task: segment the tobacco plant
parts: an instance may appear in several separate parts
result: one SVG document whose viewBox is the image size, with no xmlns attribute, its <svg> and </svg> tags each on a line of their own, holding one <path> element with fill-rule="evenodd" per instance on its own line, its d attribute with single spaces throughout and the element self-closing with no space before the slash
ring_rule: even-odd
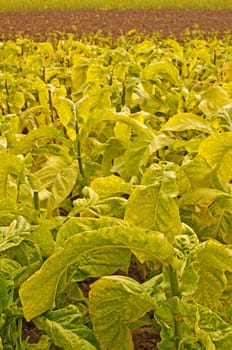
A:
<svg viewBox="0 0 232 350">
<path fill-rule="evenodd" d="M 232 343 L 232 316 L 231 302 L 232 280 L 231 227 L 232 207 L 231 184 L 232 175 L 231 84 L 232 70 L 230 36 L 220 40 L 213 37 L 207 40 L 197 37 L 186 40 L 181 44 L 172 38 L 162 39 L 157 36 L 143 38 L 135 33 L 118 39 L 112 47 L 104 39 L 97 44 L 87 40 L 76 41 L 71 37 L 56 43 L 36 43 L 28 39 L 2 42 L 0 48 L 0 164 L 0 349 L 74 349 L 125 350 L 134 349 L 132 331 L 147 325 L 160 333 L 159 350 L 199 349 L 216 350 L 230 349 Z M 37 331 L 37 340 L 33 343 L 24 330 L 30 326 Z M 137 280 L 130 271 L 132 265 L 141 270 L 144 277 Z M 86 293 L 82 284 L 88 284 L 91 288 Z"/>
</svg>

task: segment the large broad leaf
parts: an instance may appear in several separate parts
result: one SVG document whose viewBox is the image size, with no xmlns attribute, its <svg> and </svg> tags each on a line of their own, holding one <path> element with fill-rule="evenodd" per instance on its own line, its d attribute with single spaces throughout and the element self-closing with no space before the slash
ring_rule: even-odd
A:
<svg viewBox="0 0 232 350">
<path fill-rule="evenodd" d="M 16 143 L 15 147 L 11 151 L 16 154 L 21 154 L 19 153 L 25 154 L 29 152 L 35 145 L 39 139 L 41 144 L 43 140 L 44 144 L 45 144 L 50 140 L 55 140 L 53 139 L 59 140 L 62 144 L 66 144 L 69 145 L 69 143 L 62 132 L 53 126 L 47 126 L 47 125 L 34 130 L 33 130 L 24 137 L 20 139 L 20 141 Z"/>
<path fill-rule="evenodd" d="M 210 177 L 211 169 L 204 158 L 198 155 L 193 159 L 193 160 L 181 166 L 177 174 L 177 180 L 179 187 L 180 195 L 187 193 L 189 190 L 196 189 L 200 187 L 210 187 Z"/>
<path fill-rule="evenodd" d="M 143 78 L 147 80 L 155 80 L 159 77 L 157 76 L 163 76 L 167 75 L 167 76 L 175 81 L 177 80 L 179 76 L 179 72 L 175 66 L 170 63 L 166 62 L 157 62 L 146 66 L 143 70 L 142 73 Z"/>
<path fill-rule="evenodd" d="M 116 158 L 121 156 L 124 150 L 124 148 L 122 144 L 119 140 L 115 138 L 112 138 L 108 140 L 105 145 L 105 150 L 103 156 L 101 165 L 103 173 L 103 174 L 107 174 L 110 173 L 111 169 L 115 159 Z"/>
<path fill-rule="evenodd" d="M 180 218 L 178 205 L 172 191 L 169 194 L 165 181 L 164 182 L 147 186 L 138 187 L 134 190 L 129 199 L 127 205 L 124 219 L 131 225 L 133 225 L 162 232 L 171 240 L 172 240 L 174 236 L 182 232 L 182 228 Z"/>
<path fill-rule="evenodd" d="M 206 115 L 211 115 L 219 110 L 225 106 L 231 103 L 231 99 L 228 94 L 226 90 L 219 86 L 213 86 L 204 91 L 201 95 L 201 103 L 200 101 L 199 107 L 203 112 Z"/>
<path fill-rule="evenodd" d="M 75 141 L 76 137 L 77 137 L 76 133 L 76 129 L 75 122 L 76 122 L 75 109 L 76 108 L 74 102 L 67 98 L 59 96 L 59 97 L 54 100 L 52 105 L 56 108 L 59 118 L 60 121 L 65 128 L 68 136 L 70 140 Z"/>
<path fill-rule="evenodd" d="M 210 238 L 216 239 L 224 243 L 232 244 L 231 230 L 232 218 L 232 197 L 227 193 L 216 189 L 210 188 L 199 188 L 199 189 L 187 191 L 181 198 L 179 203 L 181 209 L 187 210 L 190 216 L 188 222 L 192 227 L 194 227 L 200 239 L 203 240 Z"/>
<path fill-rule="evenodd" d="M 91 65 L 89 65 L 87 72 L 87 82 L 98 82 L 102 84 L 104 83 L 107 84 L 109 75 L 110 73 L 109 67 L 106 67 L 98 63 L 93 63 L 93 61 Z"/>
<path fill-rule="evenodd" d="M 0 209 L 3 210 L 16 209 L 17 198 L 18 194 L 18 188 L 17 184 L 19 175 L 23 170 L 24 162 L 23 160 L 13 155 L 6 153 L 0 153 L 0 165 L 1 163 L 0 172 Z"/>
<path fill-rule="evenodd" d="M 69 237 L 73 236 L 78 233 L 86 231 L 89 231 L 96 230 L 103 227 L 109 227 L 123 225 L 127 225 L 124 221 L 117 218 L 113 218 L 107 217 L 103 218 L 81 217 L 73 217 L 66 221 L 61 227 L 56 236 L 56 247 L 63 246 L 65 242 Z"/>
<path fill-rule="evenodd" d="M 165 131 L 180 131 L 191 130 L 191 129 L 200 131 L 211 134 L 213 131 L 212 127 L 210 125 L 206 120 L 199 116 L 195 114 L 191 113 L 179 113 L 169 118 L 169 120 L 163 125 L 162 130 Z"/>
<path fill-rule="evenodd" d="M 48 200 L 47 207 L 48 214 L 51 214 L 54 209 L 58 208 L 58 207 L 61 203 L 70 193 L 75 185 L 78 173 L 78 167 L 77 163 L 72 163 L 63 169 L 59 171 L 55 178 L 54 177 L 54 182 L 52 187 L 51 190 L 52 193 Z"/>
<path fill-rule="evenodd" d="M 77 109 L 78 113 L 82 119 L 86 122 L 90 119 L 93 119 L 92 118 L 92 112 L 95 110 L 101 110 L 101 111 L 112 108 L 111 107 L 111 98 L 112 92 L 111 87 L 107 86 L 103 87 L 103 88 L 96 84 L 94 87 L 93 91 L 88 91 L 88 92 L 82 99 L 78 101 L 77 105 Z M 90 117 L 91 114 L 91 118 Z"/>
<path fill-rule="evenodd" d="M 53 252 L 55 247 L 55 243 L 52 235 L 52 231 L 55 227 L 54 222 L 43 219 L 43 221 L 38 225 L 34 227 L 32 232 L 30 236 L 30 240 L 31 239 L 37 243 L 40 248 L 43 255 L 44 256 L 50 256 Z"/>
<path fill-rule="evenodd" d="M 55 177 L 56 177 L 59 172 L 68 166 L 67 161 L 62 157 L 56 156 L 52 156 L 47 159 L 47 160 L 43 165 L 38 171 L 34 172 L 33 176 L 35 176 L 38 180 L 39 186 L 38 190 L 48 189 L 53 185 Z"/>
<path fill-rule="evenodd" d="M 119 177 L 114 175 L 109 175 L 111 176 L 101 177 L 97 178 L 92 181 L 91 180 L 90 186 L 99 196 L 100 198 L 104 198 L 112 196 L 112 195 L 129 194 L 132 192 L 132 185 L 128 183 L 126 183 L 123 179 Z"/>
<path fill-rule="evenodd" d="M 174 268 L 178 268 L 179 262 L 175 256 L 175 250 L 167 241 L 162 234 L 155 232 L 146 232 L 146 230 L 137 228 L 120 226 L 115 226 L 92 231 L 88 231 L 77 234 L 68 239 L 64 247 L 59 249 L 45 261 L 40 270 L 23 283 L 20 289 L 20 296 L 23 307 L 25 318 L 29 320 L 54 307 L 56 292 L 59 281 L 71 265 L 76 264 L 76 270 L 75 272 L 76 280 L 82 280 L 88 277 L 96 277 L 111 274 L 118 269 L 127 269 L 130 261 L 131 251 L 142 262 L 149 260 L 154 261 L 158 261 L 162 264 L 171 264 Z M 36 289 L 37 293 L 33 293 Z"/>
<path fill-rule="evenodd" d="M 213 218 L 213 222 L 210 224 L 205 223 L 205 225 L 201 225 L 198 232 L 200 237 L 211 237 L 216 239 L 224 243 L 232 244 L 232 237 L 231 233 L 232 221 L 232 196 L 228 197 L 224 196 L 216 199 L 214 203 L 210 206 L 209 211 L 209 215 Z M 203 217 L 203 212 L 202 215 Z"/>
<path fill-rule="evenodd" d="M 157 135 L 141 134 L 133 140 L 125 153 L 125 166 L 127 171 L 130 176 L 138 174 L 143 166 L 146 165 L 152 155 L 157 151 L 173 143 L 173 140 L 168 136 L 163 133 Z"/>
<path fill-rule="evenodd" d="M 232 178 L 232 132 L 226 132 L 219 134 L 214 134 L 205 139 L 200 145 L 198 153 L 200 156 L 204 157 L 211 168 L 216 168 L 218 173 L 219 177 L 223 183 L 229 182 Z"/>
<path fill-rule="evenodd" d="M 86 82 L 87 72 L 88 67 L 87 60 L 85 63 L 84 59 L 81 63 L 80 61 L 79 64 L 72 67 L 71 73 L 71 77 L 73 90 L 74 92 L 80 90 L 85 82 Z"/>
<path fill-rule="evenodd" d="M 207 306 L 212 309 L 217 309 L 220 305 L 220 298 L 226 286 L 226 271 L 232 272 L 232 250 L 229 248 L 215 241 L 209 240 L 198 246 L 195 251 L 190 255 L 188 263 L 185 269 L 181 286 L 183 293 L 192 295 L 196 303 Z"/>
<path fill-rule="evenodd" d="M 95 350 L 99 348 L 91 330 L 83 323 L 83 318 L 78 308 L 73 305 L 70 305 L 65 308 L 62 308 L 58 310 L 45 313 L 43 316 L 40 316 L 33 320 L 37 327 L 45 332 L 50 338 L 55 345 L 67 350 L 79 349 L 82 350 Z"/>
<path fill-rule="evenodd" d="M 226 198 L 230 195 L 222 191 L 216 189 L 210 188 L 199 187 L 199 188 L 194 190 L 190 190 L 184 194 L 182 196 L 179 202 L 180 207 L 185 208 L 187 208 L 193 206 L 200 206 L 207 207 L 211 205 L 216 199 L 221 198 Z"/>
<path fill-rule="evenodd" d="M 89 206 L 89 211 L 98 217 L 112 217 L 119 218 L 123 219 L 125 212 L 127 201 L 125 198 L 117 197 L 110 197 L 98 201 L 93 205 Z"/>
<path fill-rule="evenodd" d="M 103 277 L 94 283 L 92 284 L 89 296 L 89 300 L 90 314 L 95 334 L 103 350 L 111 349 L 112 350 L 133 350 L 134 346 L 132 340 L 132 336 L 128 326 L 131 323 L 136 321 L 144 315 L 148 311 L 154 307 L 154 303 L 152 299 L 146 291 L 144 287 L 137 282 L 130 278 L 121 276 L 112 276 L 108 277 Z"/>
</svg>

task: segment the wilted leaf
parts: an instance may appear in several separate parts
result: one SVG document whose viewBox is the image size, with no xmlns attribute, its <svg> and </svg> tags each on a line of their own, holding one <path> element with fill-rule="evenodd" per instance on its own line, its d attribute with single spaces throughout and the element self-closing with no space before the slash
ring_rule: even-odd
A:
<svg viewBox="0 0 232 350">
<path fill-rule="evenodd" d="M 172 265 L 174 269 L 179 266 L 179 261 L 175 256 L 175 250 L 167 241 L 164 236 L 156 232 L 147 232 L 146 230 L 133 227 L 115 226 L 92 231 L 88 231 L 80 233 L 69 238 L 63 248 L 59 249 L 46 260 L 40 269 L 36 273 L 23 283 L 20 289 L 20 296 L 23 307 L 25 318 L 29 320 L 54 307 L 55 298 L 58 282 L 67 270 L 69 266 L 76 264 L 75 274 L 77 281 L 90 277 L 97 277 L 111 274 L 119 268 L 124 269 L 128 268 L 132 251 L 142 262 L 149 260 Z M 36 295 L 33 290 L 37 291 Z"/>
</svg>

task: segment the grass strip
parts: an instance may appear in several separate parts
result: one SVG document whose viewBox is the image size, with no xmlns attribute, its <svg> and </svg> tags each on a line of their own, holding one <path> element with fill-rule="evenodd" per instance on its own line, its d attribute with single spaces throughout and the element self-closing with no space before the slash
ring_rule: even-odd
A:
<svg viewBox="0 0 232 350">
<path fill-rule="evenodd" d="M 64 0 L 0 0 L 0 10 L 35 10 L 58 9 L 64 10 L 67 9 L 146 9 L 168 9 L 184 9 L 188 8 L 195 9 L 232 9 L 232 4 L 231 0 L 184 0 L 113 0 L 68 0 L 70 1 Z"/>
</svg>

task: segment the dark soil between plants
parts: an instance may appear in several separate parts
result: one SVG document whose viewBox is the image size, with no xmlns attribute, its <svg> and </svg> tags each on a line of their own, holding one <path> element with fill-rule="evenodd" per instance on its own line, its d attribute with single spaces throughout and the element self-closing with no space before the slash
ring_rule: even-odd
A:
<svg viewBox="0 0 232 350">
<path fill-rule="evenodd" d="M 178 39 L 181 39 L 183 33 L 186 29 L 193 30 L 197 28 L 208 33 L 216 32 L 219 38 L 227 32 L 232 30 L 232 10 L 193 10 L 187 9 L 185 10 L 83 10 L 76 10 L 72 11 L 68 10 L 59 11 L 55 10 L 45 11 L 20 11 L 0 12 L 0 36 L 7 39 L 12 38 L 20 34 L 29 36 L 39 40 L 44 40 L 52 33 L 72 33 L 79 37 L 83 35 L 87 35 L 94 34 L 100 30 L 104 36 L 110 34 L 115 37 L 126 33 L 132 29 L 135 29 L 144 34 L 149 35 L 155 32 L 159 32 L 161 36 L 166 37 L 172 34 Z"/>
</svg>

